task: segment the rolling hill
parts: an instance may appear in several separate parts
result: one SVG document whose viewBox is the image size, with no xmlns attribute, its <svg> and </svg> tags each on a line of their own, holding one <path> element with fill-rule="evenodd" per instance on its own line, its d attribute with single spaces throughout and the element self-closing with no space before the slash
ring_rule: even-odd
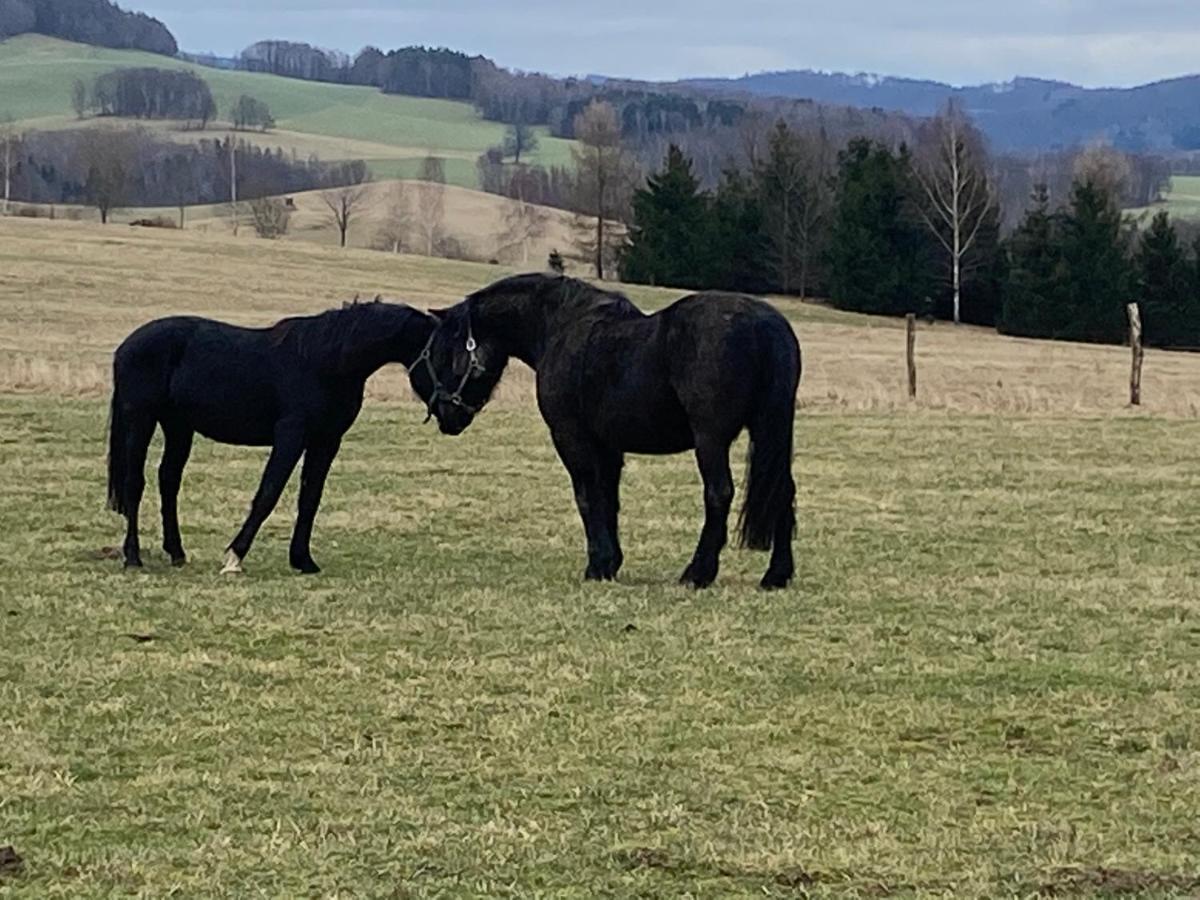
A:
<svg viewBox="0 0 1200 900">
<path fill-rule="evenodd" d="M 733 79 L 690 79 L 678 84 L 709 92 L 806 99 L 822 103 L 888 110 L 918 116 L 931 116 L 950 99 L 956 99 L 972 115 L 997 150 L 1022 152 L 1074 146 L 1098 139 L 1109 140 L 1122 149 L 1164 151 L 1200 149 L 1200 76 L 1182 77 L 1129 88 L 1087 88 L 1064 82 L 1034 78 L 1019 78 L 1003 83 L 959 87 L 939 82 L 861 73 L 857 75 L 796 70 L 752 74 Z"/>
<path fill-rule="evenodd" d="M 109 50 L 35 35 L 23 35 L 0 42 L 0 119 L 11 118 L 23 127 L 43 129 L 86 127 L 90 120 L 78 121 L 70 109 L 70 90 L 75 78 L 87 81 L 116 68 L 147 66 L 183 68 L 194 71 L 208 83 L 222 115 L 243 92 L 267 103 L 277 120 L 278 130 L 264 135 L 249 135 L 253 141 L 305 155 L 316 151 L 326 160 L 365 158 L 378 178 L 413 176 L 421 158 L 430 153 L 445 159 L 448 182 L 468 187 L 476 186 L 475 158 L 503 138 L 504 125 L 482 120 L 470 104 L 384 94 L 373 88 L 302 81 L 265 74 L 215 69 L 138 51 Z M 546 165 L 569 163 L 571 142 L 541 134 L 539 149 L 529 160 Z"/>
</svg>

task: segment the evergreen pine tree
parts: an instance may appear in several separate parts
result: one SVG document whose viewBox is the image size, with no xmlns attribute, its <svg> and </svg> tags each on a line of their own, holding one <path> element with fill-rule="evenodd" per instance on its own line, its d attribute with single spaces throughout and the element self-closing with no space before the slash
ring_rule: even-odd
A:
<svg viewBox="0 0 1200 900">
<path fill-rule="evenodd" d="M 767 293 L 771 287 L 770 267 L 766 263 L 767 252 L 763 226 L 763 216 L 758 193 L 749 179 L 736 169 L 725 170 L 712 205 L 712 238 L 709 249 L 711 287 L 753 293 Z"/>
<path fill-rule="evenodd" d="M 1141 236 L 1135 259 L 1138 289 L 1136 299 L 1140 302 L 1146 344 L 1154 346 L 1197 346 L 1197 308 L 1200 298 L 1194 295 L 1189 262 L 1166 210 L 1155 215 L 1150 226 Z"/>
<path fill-rule="evenodd" d="M 1049 337 L 1100 343 L 1122 343 L 1127 333 L 1126 305 L 1129 301 L 1132 282 L 1128 250 L 1128 235 L 1115 197 L 1103 185 L 1091 180 L 1075 183 L 1069 209 L 1063 217 L 1060 240 L 1061 252 L 1063 313 L 1066 321 Z"/>
<path fill-rule="evenodd" d="M 1020 225 L 1007 241 L 1008 271 L 997 328 L 1004 334 L 1033 337 L 1048 336 L 1061 326 L 1058 318 L 1061 314 L 1058 279 L 1058 232 L 1056 218 L 1050 211 L 1048 188 L 1043 184 L 1035 187 L 1031 206 Z"/>
<path fill-rule="evenodd" d="M 896 315 L 923 310 L 926 298 L 934 292 L 934 277 L 929 236 L 914 214 L 914 194 L 906 150 L 895 155 L 888 147 L 863 139 L 856 139 L 840 154 L 837 190 L 828 252 L 833 304 L 841 308 L 862 312 Z"/>
<path fill-rule="evenodd" d="M 710 224 L 708 196 L 700 191 L 698 181 L 692 173 L 692 163 L 675 144 L 668 149 L 662 170 L 649 176 L 645 186 L 635 192 L 632 203 L 633 219 L 621 261 L 621 271 L 623 280 L 685 288 L 707 287 L 710 267 L 707 251 Z"/>
</svg>

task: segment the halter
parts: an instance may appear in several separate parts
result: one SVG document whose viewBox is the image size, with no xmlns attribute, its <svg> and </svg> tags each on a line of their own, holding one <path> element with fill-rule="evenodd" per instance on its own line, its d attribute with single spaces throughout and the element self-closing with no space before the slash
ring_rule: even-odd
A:
<svg viewBox="0 0 1200 900">
<path fill-rule="evenodd" d="M 473 416 L 479 412 L 479 408 L 466 403 L 461 394 L 472 377 L 486 373 L 485 367 L 480 363 L 477 351 L 477 343 L 474 337 L 470 315 L 468 308 L 467 319 L 467 336 L 465 346 L 469 359 L 467 368 L 453 392 L 446 391 L 439 379 L 431 358 L 431 347 L 440 327 L 432 331 L 420 354 L 413 362 L 414 367 L 423 362 L 434 387 L 427 404 L 426 424 L 434 415 L 434 406 L 441 399 L 450 404 L 461 408 Z"/>
</svg>

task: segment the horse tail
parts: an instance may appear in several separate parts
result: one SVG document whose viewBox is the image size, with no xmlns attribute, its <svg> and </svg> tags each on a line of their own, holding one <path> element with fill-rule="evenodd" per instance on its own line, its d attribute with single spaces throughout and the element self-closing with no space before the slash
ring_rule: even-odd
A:
<svg viewBox="0 0 1200 900">
<path fill-rule="evenodd" d="M 791 469 L 793 454 L 793 432 L 796 394 L 800 375 L 800 351 L 792 328 L 782 316 L 773 317 L 761 326 L 767 351 L 762 355 L 764 366 L 757 406 L 751 412 L 748 428 L 750 440 L 745 498 L 738 522 L 741 546 L 756 550 L 771 550 L 785 516 L 790 525 L 789 540 L 795 528 L 795 487 Z"/>
<path fill-rule="evenodd" d="M 127 471 L 126 460 L 126 432 L 127 426 L 119 397 L 119 385 L 114 372 L 114 386 L 109 415 L 108 478 L 108 508 L 120 514 L 125 515 L 125 483 Z"/>
</svg>

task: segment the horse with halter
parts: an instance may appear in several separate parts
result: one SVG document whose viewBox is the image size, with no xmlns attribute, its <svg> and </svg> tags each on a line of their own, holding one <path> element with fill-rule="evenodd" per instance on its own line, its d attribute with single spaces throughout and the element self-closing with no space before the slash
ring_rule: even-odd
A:
<svg viewBox="0 0 1200 900">
<path fill-rule="evenodd" d="M 791 470 L 795 400 L 801 372 L 800 349 L 792 327 L 778 310 L 759 299 L 711 291 L 688 296 L 649 316 L 622 295 L 562 276 L 519 275 L 498 282 L 435 314 L 441 322 L 413 363 L 412 382 L 446 435 L 465 431 L 489 399 L 511 356 L 535 369 L 538 405 L 559 455 L 569 473 L 587 541 L 586 579 L 611 580 L 624 562 L 618 531 L 619 483 L 626 453 L 671 454 L 693 450 L 704 484 L 705 520 L 695 552 L 680 580 L 699 589 L 716 579 L 734 490 L 729 461 L 730 444 L 747 429 L 751 444 L 745 502 L 739 524 L 742 545 L 772 552 L 762 588 L 784 588 L 794 575 L 795 488 Z"/>
</svg>

